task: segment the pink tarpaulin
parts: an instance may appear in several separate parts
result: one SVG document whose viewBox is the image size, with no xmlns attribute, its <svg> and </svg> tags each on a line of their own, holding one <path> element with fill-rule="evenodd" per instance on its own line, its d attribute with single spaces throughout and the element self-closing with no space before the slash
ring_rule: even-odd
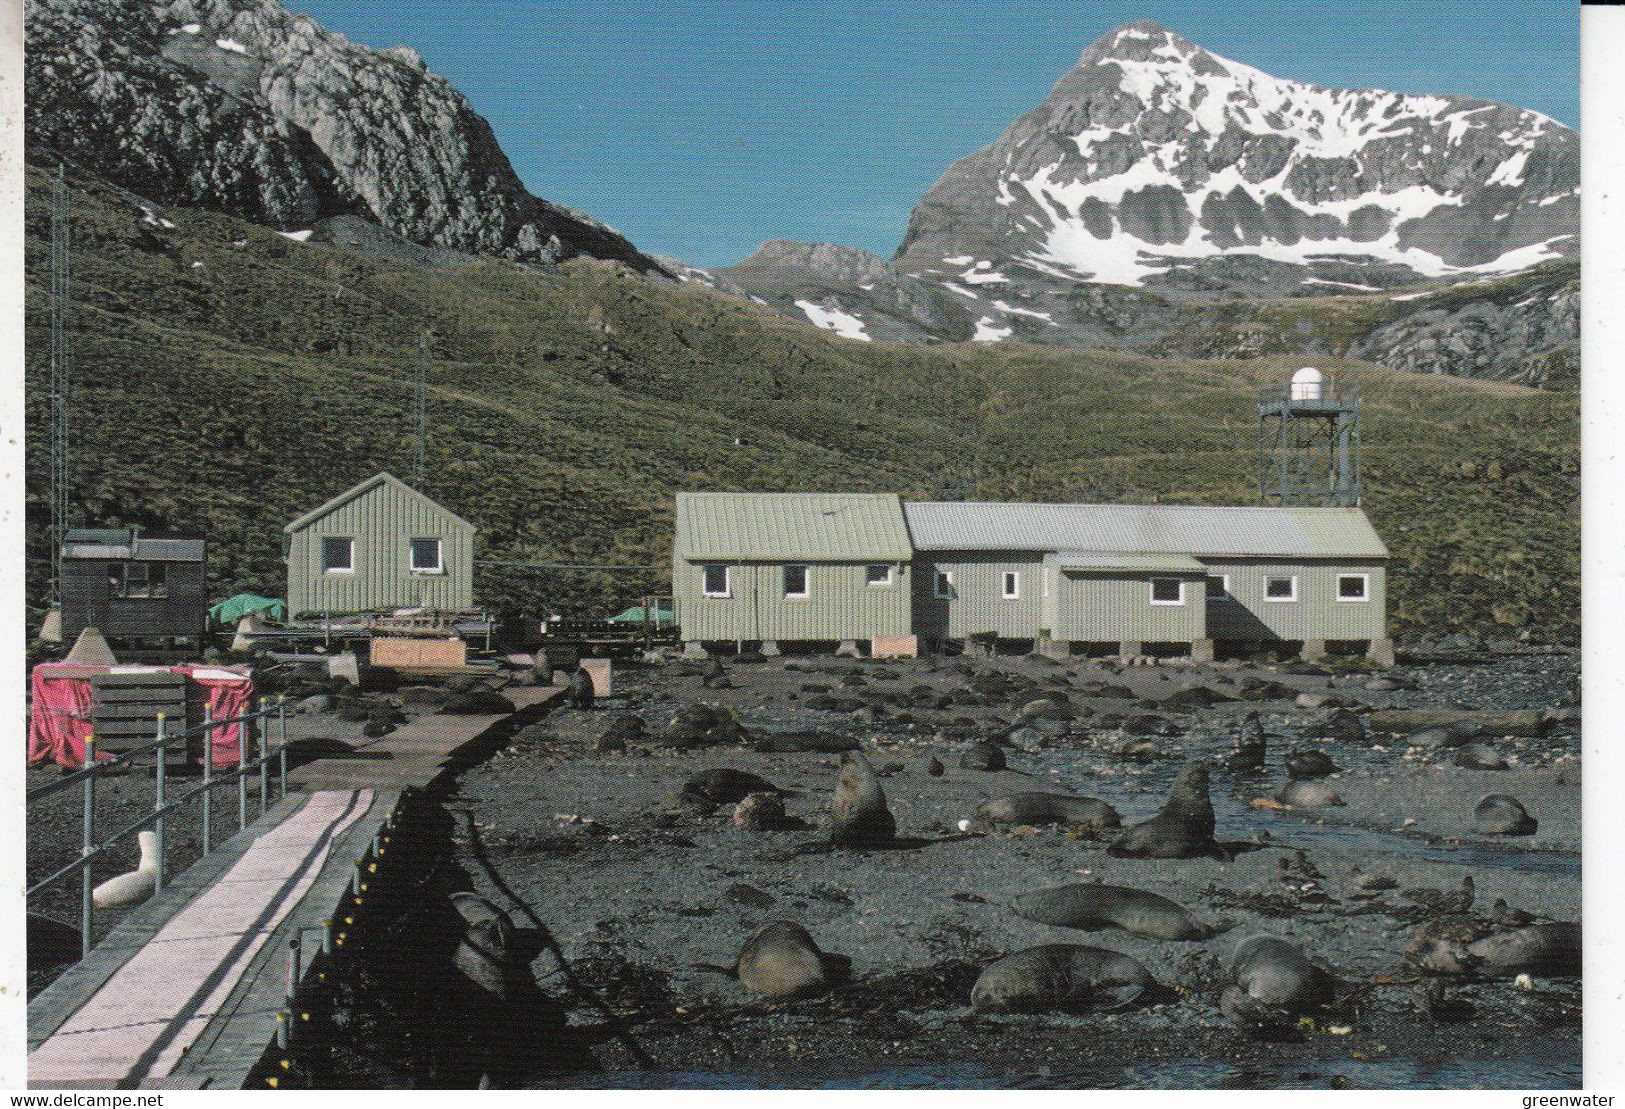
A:
<svg viewBox="0 0 1625 1109">
<path fill-rule="evenodd" d="M 247 668 L 183 664 L 166 667 L 89 667 L 66 663 L 41 663 L 35 667 L 31 679 L 31 701 L 27 757 L 31 764 L 49 760 L 69 769 L 84 765 L 86 737 L 92 732 L 92 695 L 91 678 L 94 674 L 160 670 L 185 675 L 202 693 L 201 700 L 213 719 L 230 719 L 241 715 L 252 706 L 253 685 Z M 211 740 L 211 762 L 214 767 L 237 766 L 242 725 L 233 723 L 214 728 Z"/>
</svg>

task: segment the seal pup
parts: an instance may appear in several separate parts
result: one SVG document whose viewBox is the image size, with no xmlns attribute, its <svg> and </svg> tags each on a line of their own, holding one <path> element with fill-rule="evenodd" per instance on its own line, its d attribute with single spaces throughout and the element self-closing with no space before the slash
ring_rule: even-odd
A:
<svg viewBox="0 0 1625 1109">
<path fill-rule="evenodd" d="M 676 799 L 678 805 L 710 812 L 719 805 L 736 803 L 753 793 L 783 793 L 774 784 L 754 774 L 730 768 L 711 768 L 691 776 L 684 784 Z"/>
<path fill-rule="evenodd" d="M 1208 795 L 1209 771 L 1205 763 L 1195 760 L 1181 770 L 1162 809 L 1151 819 L 1131 827 L 1106 850 L 1108 854 L 1120 857 L 1167 858 L 1187 858 L 1203 856 L 1222 857 L 1223 853 L 1214 839 L 1215 815 Z"/>
<path fill-rule="evenodd" d="M 960 768 L 967 769 L 994 772 L 1006 769 L 1007 761 L 1003 752 L 999 747 L 984 741 L 978 741 L 970 746 L 961 757 Z"/>
<path fill-rule="evenodd" d="M 979 805 L 975 811 L 977 819 L 990 825 L 1037 826 L 1062 824 L 1086 827 L 1096 830 L 1121 827 L 1121 817 L 1112 806 L 1095 798 L 1044 792 L 1020 792 L 1006 797 L 992 799 Z"/>
<path fill-rule="evenodd" d="M 1127 1008 L 1158 986 L 1154 978 L 1143 964 L 1129 956 L 1107 949 L 1082 945 L 1052 944 L 1031 948 L 1002 957 L 984 968 L 972 989 L 971 1002 L 974 1009 L 1017 1012 L 1072 1011 Z"/>
<path fill-rule="evenodd" d="M 1327 782 L 1293 777 L 1287 782 L 1276 795 L 1275 799 L 1278 803 L 1295 808 L 1315 808 L 1343 806 L 1345 803 Z"/>
<path fill-rule="evenodd" d="M 775 998 L 801 997 L 822 992 L 842 973 L 846 960 L 823 953 L 804 927 L 792 921 L 774 920 L 762 924 L 746 939 L 733 968 L 701 964 L 701 968 L 731 974 L 752 992 Z"/>
<path fill-rule="evenodd" d="M 837 845 L 850 846 L 868 846 L 889 844 L 896 839 L 896 822 L 889 809 L 886 796 L 867 760 L 860 753 L 848 752 L 841 755 L 840 772 L 832 800 L 830 842 Z"/>
<path fill-rule="evenodd" d="M 1333 1000 L 1335 981 L 1327 971 L 1304 956 L 1296 946 L 1278 937 L 1263 935 L 1242 940 L 1236 947 L 1231 964 L 1232 985 L 1225 992 L 1236 990 L 1246 999 L 1271 1008 L 1300 1013 L 1323 1007 Z M 1243 1013 L 1248 1007 L 1232 996 L 1230 1008 Z M 1221 1008 L 1225 1008 L 1225 1000 L 1221 996 Z"/>
<path fill-rule="evenodd" d="M 1318 749 L 1314 750 L 1288 752 L 1283 759 L 1288 776 L 1292 779 L 1310 779 L 1323 778 L 1337 772 L 1338 768 L 1326 752 Z"/>
<path fill-rule="evenodd" d="M 1011 900 L 1010 908 L 1019 916 L 1039 923 L 1085 930 L 1096 930 L 1113 927 L 1135 934 L 1163 940 L 1198 940 L 1207 938 L 1214 933 L 1172 900 L 1151 892 L 1129 887 L 1091 883 L 1074 883 L 1020 895 Z"/>
<path fill-rule="evenodd" d="M 1508 795 L 1492 794 L 1481 799 L 1474 808 L 1474 833 L 1482 835 L 1532 835 L 1539 825 L 1518 800 Z"/>
<path fill-rule="evenodd" d="M 567 696 L 572 706 L 580 710 L 589 710 L 593 707 L 595 692 L 592 678 L 584 668 L 578 667 L 571 677 L 568 686 Z"/>
</svg>

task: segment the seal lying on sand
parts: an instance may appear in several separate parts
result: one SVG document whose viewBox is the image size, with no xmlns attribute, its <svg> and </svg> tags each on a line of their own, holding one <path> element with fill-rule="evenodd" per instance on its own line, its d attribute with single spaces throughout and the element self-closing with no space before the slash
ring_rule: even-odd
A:
<svg viewBox="0 0 1625 1109">
<path fill-rule="evenodd" d="M 1540 976 L 1577 977 L 1581 975 L 1582 951 L 1582 929 L 1578 922 L 1558 922 L 1535 925 L 1490 936 L 1469 945 L 1467 952 L 1486 967 L 1497 971 L 1522 972 Z"/>
<path fill-rule="evenodd" d="M 1087 826 L 1096 829 L 1120 827 L 1120 816 L 1112 806 L 1095 798 L 1043 792 L 1023 792 L 990 800 L 976 807 L 975 816 L 990 825 L 1024 825 L 1039 826 L 1059 824 Z"/>
<path fill-rule="evenodd" d="M 1215 816 L 1208 795 L 1209 772 L 1205 763 L 1198 761 L 1189 764 L 1181 770 L 1162 809 L 1149 820 L 1131 827 L 1107 849 L 1107 854 L 1122 857 L 1168 858 L 1223 857 L 1223 852 L 1214 840 Z"/>
<path fill-rule="evenodd" d="M 1132 1005 L 1157 985 L 1153 977 L 1141 963 L 1127 955 L 1106 949 L 1082 945 L 1054 944 L 1035 947 L 1000 958 L 984 968 L 972 990 L 971 1001 L 975 1009 L 1018 1012 L 1077 1011 L 1092 1009 L 1122 1008 Z"/>
<path fill-rule="evenodd" d="M 763 924 L 746 939 L 734 967 L 729 968 L 700 964 L 703 968 L 732 974 L 751 991 L 770 997 L 781 998 L 811 995 L 826 989 L 832 981 L 842 977 L 849 964 L 844 958 L 824 954 L 804 927 L 791 921 L 775 920 Z"/>
<path fill-rule="evenodd" d="M 1482 835 L 1532 835 L 1537 829 L 1537 822 L 1517 799 L 1507 795 L 1493 794 L 1480 799 L 1474 810 L 1474 833 Z"/>
<path fill-rule="evenodd" d="M 1323 781 L 1291 778 L 1276 795 L 1275 800 L 1281 804 L 1296 808 L 1313 808 L 1343 806 L 1345 802 L 1341 799 L 1328 783 Z"/>
<path fill-rule="evenodd" d="M 1017 915 L 1039 923 L 1088 930 L 1116 927 L 1135 934 L 1163 940 L 1197 940 L 1206 938 L 1213 933 L 1173 901 L 1154 893 L 1128 887 L 1089 883 L 1074 883 L 1055 888 L 1019 895 L 1011 901 L 1011 908 Z"/>
<path fill-rule="evenodd" d="M 1276 937 L 1256 936 L 1239 942 L 1232 960 L 1231 974 L 1235 984 L 1227 988 L 1220 1000 L 1221 1009 L 1234 1019 L 1250 1018 L 1258 1006 L 1298 1013 L 1322 1007 L 1332 1002 L 1335 982 L 1329 973 L 1306 958 L 1296 946 Z"/>
<path fill-rule="evenodd" d="M 831 805 L 831 844 L 857 846 L 885 845 L 894 841 L 896 836 L 896 822 L 889 810 L 887 799 L 872 768 L 861 754 L 849 752 L 841 756 L 841 768 Z"/>
<path fill-rule="evenodd" d="M 714 768 L 699 772 L 686 781 L 677 798 L 679 805 L 710 811 L 719 805 L 736 803 L 753 793 L 769 793 L 778 794 L 782 792 L 770 782 L 754 774 L 729 768 Z"/>
</svg>

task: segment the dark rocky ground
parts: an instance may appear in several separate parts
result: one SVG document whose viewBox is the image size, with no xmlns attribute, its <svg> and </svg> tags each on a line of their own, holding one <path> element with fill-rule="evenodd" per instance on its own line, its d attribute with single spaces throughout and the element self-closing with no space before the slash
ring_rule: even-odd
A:
<svg viewBox="0 0 1625 1109">
<path fill-rule="evenodd" d="M 1079 659 L 1062 666 L 1031 658 L 874 663 L 819 658 L 730 663 L 726 689 L 709 689 L 685 663 L 617 673 L 616 697 L 589 712 L 562 708 L 459 781 L 456 861 L 480 891 L 511 908 L 504 887 L 533 911 L 557 946 L 530 964 L 543 990 L 563 1005 L 568 1048 L 520 1084 L 555 1086 L 1566 1086 L 1580 1083 L 1579 982 L 1538 978 L 1525 990 L 1503 975 L 1447 980 L 1459 1010 L 1440 1020 L 1418 1012 L 1419 974 L 1402 949 L 1430 915 L 1395 891 L 1362 901 L 1350 881 L 1355 868 L 1392 876 L 1400 887 L 1453 887 L 1472 873 L 1478 900 L 1454 924 L 1481 927 L 1495 899 L 1547 919 L 1579 919 L 1578 659 L 1573 653 L 1533 651 L 1401 666 L 1394 689 L 1366 689 L 1370 674 L 1262 664 L 1111 669 Z M 1101 797 L 1132 823 L 1154 813 L 1184 759 L 1224 757 L 1241 715 L 1258 710 L 1272 745 L 1264 774 L 1214 773 L 1212 796 L 1231 861 L 1109 858 L 1098 840 L 1047 828 L 966 835 L 958 826 L 983 799 L 1035 787 Z M 1054 941 L 1096 944 L 1138 957 L 1168 989 L 1153 1005 L 1116 1014 L 997 1016 L 972 1013 L 968 993 L 981 966 L 1002 953 Z M 1215 1004 L 1236 939 L 1262 930 L 1294 940 L 1342 981 L 1336 1006 L 1266 1039 L 1232 1026 Z M 1225 930 L 1205 942 L 1158 942 L 1114 930 L 1088 933 L 1028 923 L 1004 907 L 1012 894 L 1090 878 L 1157 891 Z M 905 846 L 868 852 L 823 847 L 838 755 L 758 752 L 750 744 L 768 733 L 810 730 L 854 738 L 881 773 Z M 804 924 L 824 949 L 853 959 L 852 981 L 819 998 L 773 1004 L 699 964 L 730 964 L 752 927 L 780 917 Z M 1510 762 L 1505 772 L 1457 768 L 1453 749 L 1421 749 L 1363 724 L 1382 708 L 1563 709 L 1533 737 L 1481 736 Z M 734 828 L 729 804 L 702 816 L 670 803 L 688 776 L 712 766 L 751 771 L 792 792 L 785 807 L 800 827 L 766 832 Z M 1306 812 L 1254 807 L 1282 783 L 1281 752 L 1311 740 L 1342 767 L 1330 782 L 1347 806 Z M 960 753 L 976 737 L 1005 733 L 1024 703 L 1057 691 L 1070 701 L 1075 721 L 1013 736 L 1006 771 L 961 770 Z M 745 730 L 724 746 L 678 749 L 659 737 L 677 710 L 696 700 L 727 707 Z M 1477 798 L 1495 792 L 1517 795 L 1541 823 L 1535 836 L 1491 838 L 1470 833 Z M 1327 740 L 1333 707 L 1301 708 L 1300 692 L 1347 701 L 1360 725 L 1344 740 Z M 635 713 L 648 729 L 623 750 L 595 749 L 609 724 Z M 1196 685 L 1240 700 L 1183 710 L 1161 702 Z M 926 773 L 933 756 L 948 767 L 940 778 Z"/>
</svg>

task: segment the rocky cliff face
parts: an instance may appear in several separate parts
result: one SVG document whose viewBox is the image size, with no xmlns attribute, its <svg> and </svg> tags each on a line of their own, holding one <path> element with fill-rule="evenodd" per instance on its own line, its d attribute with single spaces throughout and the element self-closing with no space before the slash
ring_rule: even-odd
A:
<svg viewBox="0 0 1625 1109">
<path fill-rule="evenodd" d="M 289 231 L 308 229 L 324 218 L 344 214 L 364 217 L 409 242 L 526 261 L 553 261 L 581 254 L 647 267 L 653 264 L 616 232 L 578 213 L 532 196 L 520 182 L 488 126 L 452 86 L 426 70 L 415 52 L 405 47 L 376 52 L 326 32 L 307 16 L 290 14 L 272 0 L 26 0 L 27 141 L 33 157 L 48 163 L 54 151 L 79 167 L 161 202 L 214 208 Z"/>
</svg>

